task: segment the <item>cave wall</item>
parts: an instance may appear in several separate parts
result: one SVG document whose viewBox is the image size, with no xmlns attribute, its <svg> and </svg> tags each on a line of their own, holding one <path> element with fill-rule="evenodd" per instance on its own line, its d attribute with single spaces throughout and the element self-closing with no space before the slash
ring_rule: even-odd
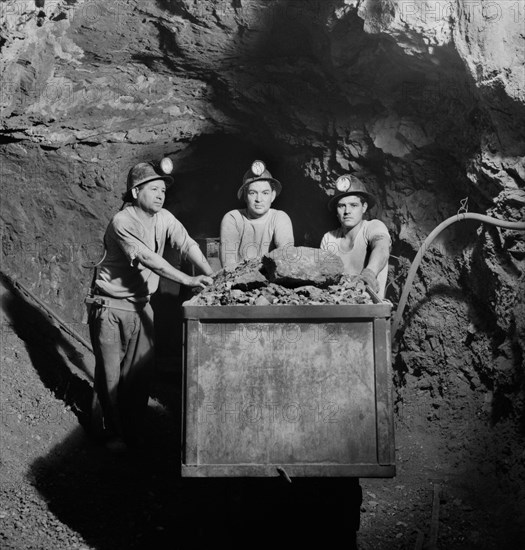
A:
<svg viewBox="0 0 525 550">
<path fill-rule="evenodd" d="M 217 236 L 221 215 L 237 205 L 235 193 L 252 158 L 262 158 L 285 187 L 275 206 L 286 210 L 293 219 L 297 244 L 317 247 L 323 233 L 335 225 L 325 207 L 335 177 L 346 171 L 359 172 L 378 198 L 377 213 L 391 229 L 394 244 L 388 297 L 396 304 L 408 267 L 420 243 L 439 222 L 456 213 L 467 196 L 470 211 L 487 213 L 511 220 L 523 220 L 525 170 L 524 3 L 369 0 L 131 0 L 106 3 L 90 0 L 25 1 L 5 0 L 0 3 L 1 90 L 0 107 L 0 154 L 2 266 L 80 330 L 83 295 L 92 275 L 82 265 L 101 256 L 100 238 L 111 216 L 119 209 L 127 172 L 134 163 L 170 155 L 175 164 L 176 183 L 166 203 L 195 237 Z M 412 292 L 403 334 L 395 348 L 399 403 L 413 390 L 442 398 L 446 388 L 465 385 L 479 397 L 489 420 L 513 415 L 523 423 L 524 318 L 523 277 L 525 242 L 521 233 L 459 222 L 443 233 L 427 253 Z"/>
</svg>

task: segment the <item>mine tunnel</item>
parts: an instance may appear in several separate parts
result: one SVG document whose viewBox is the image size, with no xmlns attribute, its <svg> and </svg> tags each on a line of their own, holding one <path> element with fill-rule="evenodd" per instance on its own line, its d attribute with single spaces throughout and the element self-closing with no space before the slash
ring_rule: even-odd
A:
<svg viewBox="0 0 525 550">
<path fill-rule="evenodd" d="M 525 539 L 525 362 L 524 231 L 525 179 L 524 2 L 363 0 L 123 0 L 109 4 L 96 0 L 8 1 L 0 2 L 0 154 L 2 281 L 0 547 L 8 549 L 86 549 L 204 547 L 212 543 L 249 546 L 350 541 L 356 518 L 347 516 L 345 499 L 362 486 L 356 546 L 362 550 L 429 549 L 466 550 L 519 549 Z M 149 402 L 147 447 L 128 456 L 114 456 L 90 437 L 86 424 L 92 397 L 94 361 L 83 311 L 95 264 L 104 252 L 103 237 L 109 222 L 121 207 L 129 170 L 138 163 L 155 163 L 166 157 L 173 162 L 173 182 L 163 203 L 207 254 L 206 243 L 219 239 L 223 214 L 242 205 L 236 194 L 251 163 L 260 159 L 283 187 L 272 207 L 286 212 L 292 221 L 296 247 L 319 249 L 323 235 L 338 225 L 327 205 L 339 176 L 357 175 L 377 201 L 372 214 L 386 225 L 391 241 L 385 297 L 392 329 L 384 364 L 391 389 L 395 475 L 325 479 L 298 479 L 283 469 L 269 477 L 181 477 L 181 439 L 185 437 L 183 419 L 185 322 L 183 304 L 194 296 L 190 288 L 162 278 L 151 302 L 155 315 L 155 365 Z M 174 250 L 166 249 L 164 256 L 190 277 L 194 268 Z M 429 242 L 427 238 L 448 219 L 450 223 Z"/>
</svg>

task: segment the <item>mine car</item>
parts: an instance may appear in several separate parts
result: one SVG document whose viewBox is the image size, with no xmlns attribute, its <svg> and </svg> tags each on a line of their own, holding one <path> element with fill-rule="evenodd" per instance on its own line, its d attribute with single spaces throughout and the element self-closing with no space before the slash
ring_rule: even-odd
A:
<svg viewBox="0 0 525 550">
<path fill-rule="evenodd" d="M 390 322 L 392 304 L 370 291 L 370 303 L 343 304 L 223 305 L 195 305 L 195 299 L 183 304 L 183 361 L 184 393 L 182 451 L 182 475 L 188 477 L 253 477 L 270 476 L 303 477 L 392 477 L 396 474 L 392 392 Z"/>
</svg>

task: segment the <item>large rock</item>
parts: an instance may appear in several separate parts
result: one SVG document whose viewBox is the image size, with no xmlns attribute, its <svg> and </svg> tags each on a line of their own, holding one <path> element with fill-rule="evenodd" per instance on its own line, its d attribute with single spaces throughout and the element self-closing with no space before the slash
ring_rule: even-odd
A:
<svg viewBox="0 0 525 550">
<path fill-rule="evenodd" d="M 332 253 L 321 249 L 308 247 L 294 247 L 286 246 L 272 251 L 263 257 L 263 268 L 269 280 L 275 283 L 292 288 L 307 285 L 312 285 L 323 288 L 339 282 L 343 273 L 344 267 L 340 258 Z"/>
<path fill-rule="evenodd" d="M 254 258 L 256 259 L 246 260 L 232 267 L 224 269 L 215 276 L 213 288 L 220 288 L 224 286 L 232 290 L 248 291 L 256 288 L 260 288 L 267 285 L 269 281 L 267 279 L 261 271 L 262 265 L 260 258 Z"/>
</svg>

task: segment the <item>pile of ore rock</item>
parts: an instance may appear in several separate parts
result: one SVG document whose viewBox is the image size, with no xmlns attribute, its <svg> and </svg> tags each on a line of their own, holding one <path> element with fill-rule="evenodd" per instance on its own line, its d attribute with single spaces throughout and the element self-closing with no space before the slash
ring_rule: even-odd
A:
<svg viewBox="0 0 525 550">
<path fill-rule="evenodd" d="M 259 258 L 243 261 L 234 267 L 222 269 L 214 277 L 214 283 L 189 300 L 184 305 L 208 306 L 215 305 L 307 305 L 332 304 L 370 304 L 374 302 L 365 284 L 354 276 L 349 276 L 343 273 L 343 265 L 341 259 L 333 253 L 316 248 L 287 246 L 275 250 Z"/>
</svg>

